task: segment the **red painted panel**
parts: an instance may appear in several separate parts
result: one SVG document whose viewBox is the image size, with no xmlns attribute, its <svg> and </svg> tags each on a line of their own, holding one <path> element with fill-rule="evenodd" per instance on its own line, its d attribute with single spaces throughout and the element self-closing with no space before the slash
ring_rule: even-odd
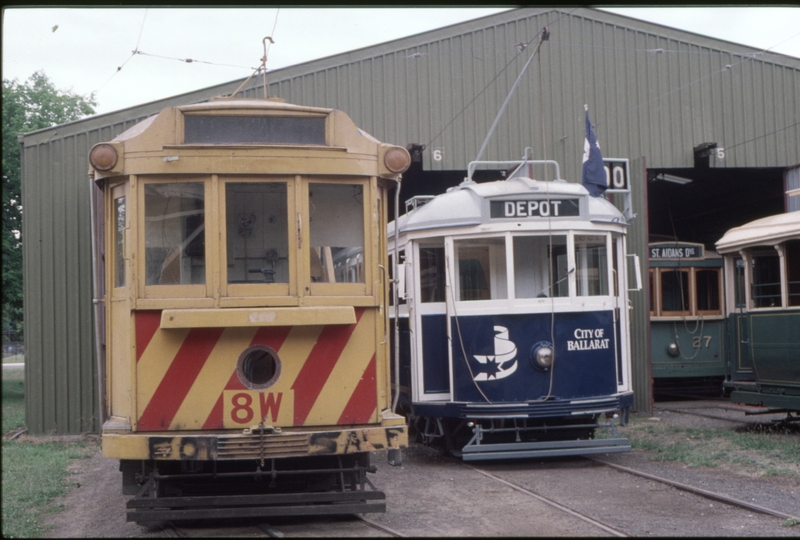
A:
<svg viewBox="0 0 800 540">
<path fill-rule="evenodd" d="M 295 393 L 294 410 L 294 426 L 302 426 L 319 395 L 364 312 L 364 308 L 358 308 L 356 312 L 356 324 L 344 326 L 326 326 L 319 335 L 317 342 L 299 373 L 292 387 Z"/>
<path fill-rule="evenodd" d="M 340 424 L 361 424 L 370 422 L 377 405 L 376 364 L 376 357 L 373 355 L 355 390 L 349 400 L 337 423 Z"/>
<path fill-rule="evenodd" d="M 143 431 L 148 430 L 167 430 L 202 368 L 220 337 L 224 329 L 220 328 L 203 328 L 201 329 L 192 329 L 188 334 L 176 356 L 173 360 L 157 389 L 138 421 L 138 429 Z"/>
<path fill-rule="evenodd" d="M 155 333 L 159 329 L 161 316 L 161 311 L 135 311 L 136 337 L 136 360 L 138 362 Z"/>
</svg>

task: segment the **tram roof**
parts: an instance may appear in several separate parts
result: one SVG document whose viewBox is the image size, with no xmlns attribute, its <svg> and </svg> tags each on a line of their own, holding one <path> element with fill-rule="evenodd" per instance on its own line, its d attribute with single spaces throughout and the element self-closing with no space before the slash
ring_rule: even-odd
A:
<svg viewBox="0 0 800 540">
<path fill-rule="evenodd" d="M 561 180 L 549 181 L 540 181 L 522 177 L 515 177 L 507 180 L 479 183 L 467 180 L 430 200 L 425 204 L 399 217 L 398 221 L 401 232 L 479 225 L 490 221 L 488 208 L 490 200 L 517 200 L 521 197 L 544 200 L 558 197 L 577 198 L 587 202 L 580 205 L 581 214 L 567 219 L 611 223 L 627 227 L 627 222 L 622 213 L 611 203 L 603 197 L 591 197 L 582 185 Z M 389 235 L 393 234 L 395 222 L 389 224 Z"/>
<path fill-rule="evenodd" d="M 720 240 L 716 242 L 717 252 L 722 253 L 729 253 L 744 248 L 760 245 L 773 245 L 792 238 L 800 238 L 800 211 L 774 215 L 753 221 L 738 227 L 733 228 L 726 232 Z"/>
</svg>

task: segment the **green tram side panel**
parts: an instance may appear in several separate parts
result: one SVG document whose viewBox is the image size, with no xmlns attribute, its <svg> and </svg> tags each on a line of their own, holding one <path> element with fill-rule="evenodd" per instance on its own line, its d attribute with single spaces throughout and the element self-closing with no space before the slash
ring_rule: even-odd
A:
<svg viewBox="0 0 800 540">
<path fill-rule="evenodd" d="M 788 313 L 783 312 L 776 313 L 750 314 L 750 334 L 752 362 L 757 381 L 763 384 L 774 384 L 782 386 L 795 386 L 800 387 L 800 311 Z"/>
<path fill-rule="evenodd" d="M 651 319 L 651 355 L 654 378 L 717 377 L 725 377 L 725 320 L 721 319 L 706 321 L 660 321 Z M 667 352 L 669 344 L 677 340 L 680 352 L 677 357 L 670 356 Z"/>
<path fill-rule="evenodd" d="M 749 315 L 744 313 L 732 313 L 727 320 L 728 328 L 729 374 L 730 381 L 752 381 L 754 378 L 754 371 L 751 350 L 751 333 Z"/>
</svg>

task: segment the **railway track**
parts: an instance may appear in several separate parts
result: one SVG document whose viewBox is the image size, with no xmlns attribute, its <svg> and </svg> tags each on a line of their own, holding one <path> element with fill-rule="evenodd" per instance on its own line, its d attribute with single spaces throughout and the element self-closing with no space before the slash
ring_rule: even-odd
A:
<svg viewBox="0 0 800 540">
<path fill-rule="evenodd" d="M 725 495 L 686 484 L 634 469 L 607 462 L 597 457 L 586 457 L 593 461 L 626 473 L 634 475 L 668 485 L 684 491 L 733 506 L 760 513 L 788 520 L 799 519 L 787 513 L 751 503 Z"/>
<path fill-rule="evenodd" d="M 231 537 L 236 536 L 280 538 L 288 537 L 317 536 L 316 534 L 309 534 L 309 529 L 304 529 L 303 523 L 285 522 L 276 523 L 259 522 L 246 525 L 224 526 L 218 528 L 213 524 L 208 528 L 202 527 L 194 528 L 186 527 L 171 521 L 162 524 L 162 531 L 165 536 L 172 538 L 205 537 Z M 331 518 L 329 523 L 334 524 L 340 536 L 357 537 L 374 537 L 378 536 L 399 537 L 406 537 L 407 535 L 360 514 L 355 514 L 348 517 Z M 322 520 L 315 525 L 325 527 L 325 522 Z M 210 529 L 217 530 L 221 534 L 214 534 Z M 375 531 L 382 533 L 377 535 Z"/>
<path fill-rule="evenodd" d="M 746 421 L 744 415 L 748 412 L 748 408 L 732 406 L 726 407 L 717 407 L 727 410 L 732 410 L 742 415 L 741 417 L 730 417 L 684 408 L 673 406 L 657 406 L 657 411 L 664 411 L 678 414 L 682 414 L 724 421 L 732 423 L 741 424 Z M 795 425 L 800 421 L 800 417 L 787 413 L 785 417 L 777 418 L 773 417 L 782 413 L 777 413 L 761 412 L 754 408 L 753 410 L 758 412 L 750 412 L 752 416 L 770 414 L 772 418 L 762 424 L 773 426 L 790 426 Z"/>
<path fill-rule="evenodd" d="M 512 482 L 503 479 L 489 472 L 465 463 L 464 465 L 484 476 L 531 497 L 535 499 L 592 525 L 614 536 L 621 537 L 627 537 L 629 535 L 587 515 L 567 507 L 550 498 L 542 496 Z"/>
<path fill-rule="evenodd" d="M 496 486 L 485 491 L 497 494 L 509 489 L 531 500 L 530 509 L 545 504 L 564 516 L 565 522 L 578 520 L 603 534 L 618 537 L 639 536 L 646 533 L 667 534 L 655 524 L 645 532 L 640 523 L 657 520 L 657 515 L 649 512 L 665 511 L 671 516 L 681 515 L 683 520 L 695 520 L 699 531 L 706 527 L 705 520 L 710 518 L 709 511 L 717 512 L 716 520 L 736 519 L 745 524 L 755 519 L 779 518 L 786 527 L 800 523 L 799 516 L 788 513 L 786 508 L 778 510 L 640 470 L 607 461 L 601 457 L 588 457 L 583 460 L 550 461 L 545 463 L 525 462 L 496 462 L 478 466 L 453 459 L 446 459 L 456 469 L 466 469 L 478 475 L 449 473 L 452 479 L 460 476 L 462 485 L 475 485 L 476 479 L 483 478 Z M 393 509 L 394 518 L 389 527 L 375 519 L 360 515 L 299 520 L 278 519 L 265 523 L 252 522 L 247 526 L 217 529 L 191 528 L 184 529 L 171 523 L 164 530 L 164 534 L 171 537 L 215 536 L 219 537 L 248 536 L 276 538 L 302 536 L 348 536 L 355 537 L 386 536 L 397 537 L 420 535 L 420 512 L 398 504 Z M 562 489 L 562 483 L 573 483 L 580 477 L 586 492 L 601 493 L 599 498 L 587 505 L 587 501 L 596 494 L 583 498 L 572 491 Z M 641 508 L 631 508 L 629 512 L 622 511 L 630 497 L 645 503 Z M 673 510 L 667 501 L 680 501 L 683 510 Z M 502 529 L 501 523 L 480 530 Z M 632 478 L 638 477 L 650 481 L 643 485 Z M 620 480 L 617 474 L 629 476 L 630 480 Z M 464 498 L 464 505 L 477 504 Z M 788 532 L 795 529 L 783 529 L 776 523 L 777 529 Z M 765 517 L 755 518 L 752 514 L 760 514 Z M 700 498 L 687 498 L 686 493 Z M 438 535 L 448 535 L 440 529 Z M 453 484 L 455 490 L 464 489 Z M 714 502 L 704 504 L 703 499 Z M 608 506 L 601 510 L 597 505 Z M 629 497 L 618 498 L 617 494 Z"/>
<path fill-rule="evenodd" d="M 598 457 L 585 457 L 585 459 L 608 467 L 627 474 L 643 478 L 713 501 L 719 502 L 729 506 L 782 519 L 784 526 L 794 526 L 800 524 L 800 512 L 793 515 L 783 511 L 770 508 L 731 497 L 722 493 L 715 492 L 642 471 L 608 462 Z M 638 536 L 634 533 L 626 532 L 623 528 L 597 519 L 565 504 L 557 502 L 554 498 L 535 492 L 483 469 L 465 463 L 464 465 L 480 474 L 515 490 L 530 496 L 535 499 L 592 525 L 611 535 L 621 537 Z"/>
</svg>

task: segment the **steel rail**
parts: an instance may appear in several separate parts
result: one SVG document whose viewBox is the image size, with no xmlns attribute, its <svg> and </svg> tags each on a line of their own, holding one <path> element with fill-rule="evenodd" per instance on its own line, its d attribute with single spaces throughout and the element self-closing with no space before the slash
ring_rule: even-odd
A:
<svg viewBox="0 0 800 540">
<path fill-rule="evenodd" d="M 678 489 L 685 491 L 713 500 L 734 506 L 784 519 L 798 519 L 798 517 L 784 512 L 772 509 L 737 499 L 718 493 L 710 491 L 641 471 L 604 461 L 595 457 L 591 457 L 587 456 L 586 458 L 618 470 L 634 475 L 672 486 Z"/>
<path fill-rule="evenodd" d="M 685 409 L 680 409 L 666 408 L 658 407 L 658 410 L 670 412 L 678 414 L 684 414 L 713 419 L 721 420 L 729 422 L 738 423 L 743 423 L 743 419 L 734 419 L 716 415 L 706 414 L 695 412 L 690 411 Z"/>
<path fill-rule="evenodd" d="M 396 537 L 407 537 L 408 535 L 402 533 L 391 528 L 381 524 L 371 519 L 367 518 L 360 514 L 354 514 L 354 516 L 362 521 L 368 525 L 374 528 Z"/>
<path fill-rule="evenodd" d="M 532 497 L 548 505 L 597 527 L 607 532 L 612 535 L 620 537 L 628 537 L 629 535 L 592 518 L 580 513 L 552 500 L 535 493 L 513 483 L 505 480 L 488 472 L 465 463 L 461 463 L 465 466 L 486 477 L 499 482 L 515 490 Z"/>
</svg>

